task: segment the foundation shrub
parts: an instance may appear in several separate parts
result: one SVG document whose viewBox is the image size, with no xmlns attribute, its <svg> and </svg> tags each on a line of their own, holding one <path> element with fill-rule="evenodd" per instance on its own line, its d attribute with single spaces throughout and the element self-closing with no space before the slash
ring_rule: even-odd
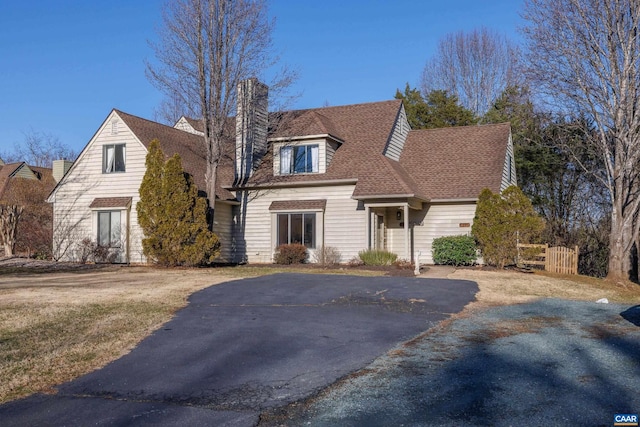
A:
<svg viewBox="0 0 640 427">
<path fill-rule="evenodd" d="M 358 253 L 359 258 L 365 265 L 378 266 L 386 266 L 393 265 L 396 261 L 398 257 L 397 254 L 384 250 L 369 249 L 367 250 L 363 250 Z"/>
<path fill-rule="evenodd" d="M 339 264 L 341 260 L 341 253 L 337 248 L 323 245 L 318 248 L 315 252 L 313 257 L 315 262 L 321 266 L 325 267 L 328 266 L 333 266 Z"/>
<path fill-rule="evenodd" d="M 477 250 L 474 237 L 466 235 L 460 235 L 456 236 L 447 236 L 434 239 L 432 246 L 432 253 L 434 264 L 459 266 L 466 265 L 473 265 L 477 258 Z"/>
<path fill-rule="evenodd" d="M 300 244 L 285 244 L 277 247 L 274 259 L 276 264 L 288 265 L 291 264 L 301 264 L 305 262 L 307 258 L 307 249 L 304 245 Z"/>
</svg>

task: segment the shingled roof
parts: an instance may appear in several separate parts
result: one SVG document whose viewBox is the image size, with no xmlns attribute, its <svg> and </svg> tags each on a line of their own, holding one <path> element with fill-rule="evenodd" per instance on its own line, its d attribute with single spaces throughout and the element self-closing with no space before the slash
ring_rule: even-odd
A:
<svg viewBox="0 0 640 427">
<path fill-rule="evenodd" d="M 201 191 L 205 189 L 206 157 L 203 141 L 203 137 L 123 112 L 119 110 L 114 110 L 142 143 L 148 148 L 152 140 L 158 139 L 162 150 L 168 158 L 177 153 L 181 158 L 183 167 L 186 172 L 192 175 L 195 183 Z M 216 196 L 223 200 L 234 200 L 235 196 L 222 186 L 230 184 L 233 180 L 233 154 L 234 146 L 230 144 L 225 144 L 225 150 L 218 169 L 218 178 L 216 187 Z"/>
<path fill-rule="evenodd" d="M 499 193 L 502 178 L 502 174 L 510 131 L 509 122 L 500 124 L 481 125 L 410 131 L 399 162 L 409 174 L 413 177 L 423 193 L 430 199 L 457 199 L 476 198 L 485 187 Z"/>
<path fill-rule="evenodd" d="M 246 186 L 253 186 L 295 183 L 307 183 L 311 184 L 315 181 L 340 180 L 350 180 L 357 181 L 354 197 L 368 197 L 398 195 L 408 195 L 420 197 L 420 189 L 399 163 L 384 156 L 383 151 L 391 135 L 395 121 L 402 104 L 400 100 L 388 101 L 321 108 L 310 110 L 301 110 L 284 113 L 282 121 L 286 124 L 278 127 L 270 134 L 270 138 L 283 138 L 308 135 L 329 134 L 345 142 L 337 150 L 325 174 L 308 174 L 273 176 L 273 157 L 271 152 L 265 157 L 259 169 L 248 182 Z"/>
<path fill-rule="evenodd" d="M 14 163 L 7 163 L 0 166 L 0 200 L 11 193 L 12 184 L 16 182 L 15 179 L 17 173 L 23 168 L 27 168 L 37 180 L 36 182 L 48 191 L 56 185 L 52 175 L 52 169 L 50 168 L 31 166 L 24 162 L 16 162 Z M 22 189 L 13 191 L 24 191 Z"/>
<path fill-rule="evenodd" d="M 10 177 L 16 172 L 18 168 L 24 164 L 24 162 L 19 162 L 15 163 L 8 163 L 0 166 L 0 197 L 1 199 L 6 190 L 9 185 Z"/>
<path fill-rule="evenodd" d="M 415 197 L 423 200 L 476 198 L 484 187 L 499 192 L 502 172 L 510 130 L 509 124 L 472 126 L 410 131 L 399 162 L 382 155 L 391 135 L 395 121 L 402 105 L 400 99 L 380 102 L 292 111 L 270 115 L 270 138 L 293 138 L 311 135 L 328 135 L 342 142 L 324 174 L 273 175 L 273 154 L 270 149 L 262 160 L 258 169 L 244 186 L 249 188 L 277 185 L 312 185 L 316 182 L 337 181 L 351 181 L 356 183 L 353 198 L 398 197 Z M 204 189 L 206 164 L 202 137 L 116 110 L 115 111 L 146 147 L 157 137 L 166 155 L 180 154 L 185 170 L 191 174 L 199 188 Z M 229 134 L 224 144 L 223 157 L 219 166 L 216 195 L 223 200 L 234 200 L 234 195 L 229 190 L 234 184 L 234 117 L 228 120 Z M 201 121 L 188 119 L 195 129 L 201 128 Z"/>
</svg>

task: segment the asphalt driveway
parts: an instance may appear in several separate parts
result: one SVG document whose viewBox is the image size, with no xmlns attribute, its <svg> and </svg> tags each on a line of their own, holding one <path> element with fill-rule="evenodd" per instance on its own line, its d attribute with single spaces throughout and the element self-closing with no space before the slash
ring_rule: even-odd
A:
<svg viewBox="0 0 640 427">
<path fill-rule="evenodd" d="M 193 295 L 186 308 L 177 313 L 176 317 L 146 339 L 129 354 L 99 370 L 59 387 L 53 395 L 37 395 L 0 406 L 0 424 L 4 426 L 22 425 L 217 425 L 249 426 L 258 423 L 261 412 L 274 409 L 305 398 L 365 366 L 398 344 L 413 337 L 460 310 L 473 299 L 479 287 L 471 281 L 391 277 L 365 277 L 322 275 L 281 274 L 230 282 L 208 288 Z"/>
</svg>

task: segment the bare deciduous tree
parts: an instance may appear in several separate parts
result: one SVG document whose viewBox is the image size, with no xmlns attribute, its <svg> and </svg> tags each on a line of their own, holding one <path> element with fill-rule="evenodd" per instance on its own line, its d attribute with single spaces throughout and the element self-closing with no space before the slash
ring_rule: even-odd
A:
<svg viewBox="0 0 640 427">
<path fill-rule="evenodd" d="M 252 77 L 263 77 L 263 73 L 275 64 L 277 58 L 273 56 L 271 35 L 274 23 L 268 19 L 266 6 L 264 0 L 174 0 L 166 3 L 163 18 L 164 26 L 159 34 L 159 42 L 153 46 L 158 63 L 147 63 L 147 73 L 150 80 L 169 97 L 179 95 L 182 99 L 181 105 L 197 110 L 191 111 L 192 117 L 202 118 L 206 151 L 207 168 L 205 177 L 210 209 L 214 208 L 217 169 L 223 152 L 221 145 L 227 135 L 226 120 L 235 114 L 237 85 L 240 81 Z M 294 76 L 285 70 L 271 86 L 272 90 L 287 85 Z"/>
<path fill-rule="evenodd" d="M 4 255 L 8 257 L 13 255 L 16 241 L 18 223 L 24 207 L 13 204 L 0 204 L 0 242 L 4 248 Z"/>
<path fill-rule="evenodd" d="M 433 57 L 429 59 L 423 71 L 421 88 L 424 96 L 435 90 L 445 90 L 449 93 L 458 97 L 460 104 L 473 112 L 476 116 L 480 117 L 486 113 L 492 104 L 508 86 L 514 86 L 518 84 L 518 74 L 516 70 L 518 64 L 519 52 L 516 46 L 505 37 L 484 27 L 468 33 L 460 32 L 449 34 L 439 41 L 437 51 Z"/>
<path fill-rule="evenodd" d="M 583 131 L 588 142 L 602 160 L 603 167 L 594 172 L 608 190 L 611 203 L 611 233 L 610 237 L 609 278 L 628 278 L 631 270 L 631 253 L 633 245 L 638 239 L 640 204 L 640 113 L 637 108 L 640 101 L 640 38 L 637 30 L 640 20 L 640 3 L 635 0 L 526 0 L 524 17 L 529 23 L 524 30 L 528 45 L 528 75 L 545 96 L 564 112 L 577 116 L 584 115 L 594 122 L 595 131 Z"/>
<path fill-rule="evenodd" d="M 56 136 L 46 132 L 37 131 L 32 129 L 24 133 L 24 141 L 20 144 L 15 144 L 14 148 L 12 152 L 3 154 L 3 160 L 8 163 L 11 162 L 19 162 L 23 161 L 32 166 L 45 167 L 51 168 L 53 160 L 65 159 L 68 160 L 73 160 L 78 156 L 76 152 L 65 144 Z"/>
<path fill-rule="evenodd" d="M 154 111 L 154 120 L 161 123 L 171 126 L 173 126 L 182 116 L 193 117 L 193 112 L 199 109 L 196 107 L 190 107 L 185 104 L 186 100 L 185 101 L 180 93 L 173 93 L 165 97 Z"/>
</svg>

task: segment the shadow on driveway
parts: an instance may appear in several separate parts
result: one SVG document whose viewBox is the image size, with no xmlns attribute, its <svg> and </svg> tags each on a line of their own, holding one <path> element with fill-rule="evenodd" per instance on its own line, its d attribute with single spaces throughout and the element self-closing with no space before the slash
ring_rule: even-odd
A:
<svg viewBox="0 0 640 427">
<path fill-rule="evenodd" d="M 188 306 L 137 346 L 132 352 L 104 368 L 58 387 L 56 395 L 37 395 L 0 406 L 0 418 L 2 426 L 21 425 L 255 425 L 262 411 L 285 405 L 312 395 L 343 377 L 363 367 L 398 344 L 413 337 L 460 310 L 473 299 L 478 289 L 474 282 L 455 280 L 390 277 L 364 277 L 325 275 L 279 274 L 265 277 L 235 281 L 210 287 L 191 296 Z"/>
<path fill-rule="evenodd" d="M 530 303 L 499 307 L 474 312 L 473 316 L 458 318 L 379 358 L 359 375 L 348 378 L 326 389 L 315 397 L 264 416 L 261 426 L 370 426 L 402 425 L 421 426 L 612 426 L 614 414 L 637 414 L 640 409 L 638 382 L 640 375 L 640 328 L 624 320 L 637 314 L 637 307 L 628 309 L 622 305 L 547 299 Z"/>
</svg>

